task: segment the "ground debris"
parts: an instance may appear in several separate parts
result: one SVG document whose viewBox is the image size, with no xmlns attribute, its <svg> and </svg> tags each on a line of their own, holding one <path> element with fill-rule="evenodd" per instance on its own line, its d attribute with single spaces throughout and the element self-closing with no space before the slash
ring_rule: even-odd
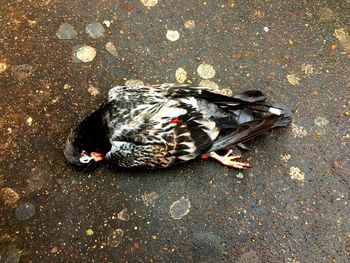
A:
<svg viewBox="0 0 350 263">
<path fill-rule="evenodd" d="M 56 36 L 60 39 L 64 40 L 71 39 L 75 38 L 77 36 L 77 32 L 73 26 L 71 24 L 67 23 L 64 23 L 60 25 L 56 34 Z"/>
<path fill-rule="evenodd" d="M 341 28 L 337 29 L 335 29 L 335 35 L 336 37 L 339 41 L 344 50 L 348 53 L 350 53 L 350 37 L 348 33 L 345 29 Z"/>
<path fill-rule="evenodd" d="M 191 205 L 189 201 L 189 200 L 184 197 L 182 197 L 182 198 L 174 202 L 170 207 L 170 214 L 173 219 L 180 219 L 186 215 L 187 215 L 190 210 Z"/>
<path fill-rule="evenodd" d="M 197 71 L 198 74 L 201 78 L 205 79 L 209 79 L 214 77 L 216 72 L 215 71 L 214 67 L 208 64 L 204 63 L 202 63 L 202 64 L 198 66 Z"/>
</svg>

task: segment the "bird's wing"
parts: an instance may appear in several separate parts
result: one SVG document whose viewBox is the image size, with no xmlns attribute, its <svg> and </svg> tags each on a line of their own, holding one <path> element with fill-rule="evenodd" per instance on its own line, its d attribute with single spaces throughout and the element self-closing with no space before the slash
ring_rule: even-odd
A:
<svg viewBox="0 0 350 263">
<path fill-rule="evenodd" d="M 130 167 L 136 164 L 136 166 L 167 166 L 174 163 L 192 159 L 208 150 L 219 134 L 219 130 L 216 126 L 216 122 L 211 119 L 207 112 L 201 108 L 201 101 L 192 96 L 176 97 L 169 96 L 169 90 L 165 87 L 138 88 L 136 92 L 127 87 L 123 87 L 118 90 L 118 94 L 113 97 L 114 91 L 110 92 L 109 100 L 111 107 L 107 118 L 109 118 L 110 138 L 112 148 L 110 152 L 107 156 L 122 165 Z M 123 112 L 122 117 L 114 118 L 118 113 L 117 108 L 120 108 L 119 101 L 122 96 L 127 100 L 129 105 L 133 105 L 131 108 L 125 105 L 129 112 Z M 131 164 L 129 160 L 133 160 Z"/>
<path fill-rule="evenodd" d="M 281 122 L 285 117 L 284 110 L 264 104 L 265 96 L 259 91 L 248 91 L 231 97 L 218 94 L 205 87 L 192 87 L 185 85 L 168 84 L 159 86 L 143 87 L 117 87 L 110 90 L 108 101 L 109 108 L 106 118 L 110 132 L 109 136 L 112 148 L 108 156 L 119 164 L 127 167 L 140 166 L 157 167 L 165 167 L 176 162 L 187 161 L 208 151 L 221 149 L 233 144 L 246 141 L 254 137 L 262 131 L 280 124 L 284 127 L 288 122 Z M 220 130 L 228 131 L 221 134 Z"/>
</svg>

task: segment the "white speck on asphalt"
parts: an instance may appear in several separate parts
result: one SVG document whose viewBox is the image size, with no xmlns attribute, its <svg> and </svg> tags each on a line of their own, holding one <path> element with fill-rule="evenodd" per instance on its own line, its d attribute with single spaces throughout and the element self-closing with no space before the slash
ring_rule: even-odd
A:
<svg viewBox="0 0 350 263">
<path fill-rule="evenodd" d="M 180 35 L 178 31 L 172 30 L 168 30 L 166 34 L 166 38 L 169 40 L 174 42 L 175 41 L 179 39 Z"/>
</svg>

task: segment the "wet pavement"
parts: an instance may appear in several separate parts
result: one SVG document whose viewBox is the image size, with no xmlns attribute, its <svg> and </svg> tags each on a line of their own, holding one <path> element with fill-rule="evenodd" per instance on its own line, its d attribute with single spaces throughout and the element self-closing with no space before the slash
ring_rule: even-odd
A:
<svg viewBox="0 0 350 263">
<path fill-rule="evenodd" d="M 349 190 L 350 158 L 349 144 L 350 136 L 350 38 L 349 1 L 186 1 L 136 0 L 130 1 L 102 0 L 98 1 L 40 0 L 34 1 L 8 0 L 1 2 L 0 23 L 0 262 L 280 262 L 348 262 L 350 254 Z M 226 168 L 210 160 L 197 160 L 165 170 L 141 172 L 110 169 L 104 165 L 88 173 L 76 171 L 65 162 L 62 150 L 68 132 L 101 103 L 110 87 L 128 82 L 150 84 L 173 82 L 207 85 L 228 94 L 250 89 L 261 89 L 273 101 L 285 101 L 294 111 L 294 123 L 288 128 L 275 131 L 249 144 L 250 150 L 244 154 L 243 160 L 249 160 L 253 167 L 242 172 Z"/>
</svg>

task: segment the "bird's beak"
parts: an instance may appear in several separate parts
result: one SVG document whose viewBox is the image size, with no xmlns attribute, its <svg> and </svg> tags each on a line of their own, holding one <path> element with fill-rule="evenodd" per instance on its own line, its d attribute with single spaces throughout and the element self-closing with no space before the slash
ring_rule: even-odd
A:
<svg viewBox="0 0 350 263">
<path fill-rule="evenodd" d="M 105 156 L 103 153 L 95 152 L 91 152 L 90 157 L 96 162 L 104 160 Z"/>
</svg>

